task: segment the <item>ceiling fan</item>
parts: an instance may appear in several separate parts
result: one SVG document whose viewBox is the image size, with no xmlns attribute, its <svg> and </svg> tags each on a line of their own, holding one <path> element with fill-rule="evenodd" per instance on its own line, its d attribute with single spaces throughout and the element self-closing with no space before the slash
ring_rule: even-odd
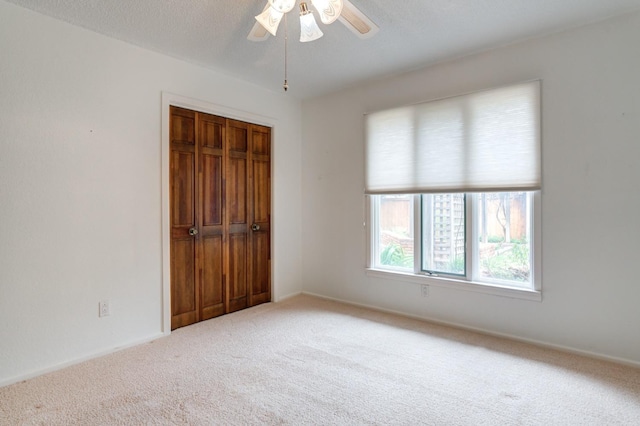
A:
<svg viewBox="0 0 640 426">
<path fill-rule="evenodd" d="M 327 25 L 339 20 L 360 38 L 367 38 L 373 36 L 379 29 L 370 19 L 348 0 L 310 0 L 323 24 Z M 293 10 L 298 0 L 269 0 L 260 15 L 255 16 L 256 21 L 247 38 L 252 41 L 264 41 L 271 35 L 275 36 L 279 25 L 284 15 Z M 323 33 L 319 28 L 307 1 L 301 0 L 299 4 L 301 28 L 300 37 L 301 42 L 312 41 L 322 37 Z"/>
</svg>

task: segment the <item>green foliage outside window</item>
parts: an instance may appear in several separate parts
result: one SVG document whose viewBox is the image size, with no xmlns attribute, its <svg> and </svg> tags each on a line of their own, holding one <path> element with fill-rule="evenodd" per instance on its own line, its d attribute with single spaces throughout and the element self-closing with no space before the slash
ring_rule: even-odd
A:
<svg viewBox="0 0 640 426">
<path fill-rule="evenodd" d="M 413 255 L 409 255 L 405 253 L 403 248 L 398 244 L 389 244 L 384 248 L 380 254 L 380 264 L 388 266 L 393 266 L 405 268 L 412 268 L 413 264 Z"/>
<path fill-rule="evenodd" d="M 500 254 L 488 258 L 482 261 L 482 268 L 485 274 L 493 278 L 502 279 L 519 282 L 528 282 L 530 274 L 530 267 L 529 263 L 530 255 L 528 244 L 519 244 L 505 245 L 499 244 L 497 250 Z M 502 248 L 506 248 L 503 252 Z"/>
</svg>

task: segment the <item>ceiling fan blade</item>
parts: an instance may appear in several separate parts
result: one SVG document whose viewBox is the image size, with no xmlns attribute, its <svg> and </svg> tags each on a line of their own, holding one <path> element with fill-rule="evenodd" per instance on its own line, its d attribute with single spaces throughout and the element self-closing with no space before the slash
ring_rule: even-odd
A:
<svg viewBox="0 0 640 426">
<path fill-rule="evenodd" d="M 263 41 L 269 38 L 270 34 L 259 22 L 255 22 L 255 23 L 247 37 L 248 40 L 253 41 Z M 266 6 L 264 7 L 263 12 L 267 10 L 271 5 L 267 2 Z"/>
<path fill-rule="evenodd" d="M 368 38 L 379 32 L 379 27 L 374 23 L 355 6 L 349 0 L 343 0 L 344 4 L 341 15 L 338 19 L 348 28 L 360 38 Z"/>
<path fill-rule="evenodd" d="M 253 41 L 263 41 L 267 39 L 270 35 L 268 31 L 260 24 L 256 22 L 247 37 L 248 40 Z"/>
</svg>

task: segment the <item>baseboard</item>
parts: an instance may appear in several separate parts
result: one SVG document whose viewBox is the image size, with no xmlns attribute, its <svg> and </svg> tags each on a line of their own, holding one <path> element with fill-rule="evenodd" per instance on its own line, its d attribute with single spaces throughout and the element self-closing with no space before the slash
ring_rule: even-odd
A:
<svg viewBox="0 0 640 426">
<path fill-rule="evenodd" d="M 345 304 L 356 307 L 364 308 L 376 311 L 398 315 L 404 317 L 428 322 L 483 334 L 488 336 L 499 337 L 523 343 L 531 344 L 536 346 L 587 357 L 633 367 L 640 368 L 640 362 L 575 348 L 522 337 L 505 333 L 500 333 L 485 329 L 452 322 L 445 321 L 429 317 L 410 314 L 403 312 L 379 307 L 326 296 L 310 292 L 303 291 L 302 294 Z"/>
<path fill-rule="evenodd" d="M 290 293 L 290 294 L 278 297 L 277 299 L 273 300 L 273 302 L 281 302 L 286 300 L 300 295 L 304 293 L 300 291 L 298 292 Z"/>
<path fill-rule="evenodd" d="M 165 333 L 161 332 L 145 338 L 129 342 L 121 346 L 116 346 L 112 348 L 96 352 L 77 358 L 57 364 L 25 374 L 12 377 L 8 379 L 0 380 L 0 387 L 7 386 L 19 382 L 30 379 L 74 365 L 93 359 L 107 355 L 132 347 L 152 341 L 165 336 Z"/>
</svg>

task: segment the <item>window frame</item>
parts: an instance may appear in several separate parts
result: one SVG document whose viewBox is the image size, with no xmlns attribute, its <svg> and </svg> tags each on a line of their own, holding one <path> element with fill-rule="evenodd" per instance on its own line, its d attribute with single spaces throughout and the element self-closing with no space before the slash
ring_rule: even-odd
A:
<svg viewBox="0 0 640 426">
<path fill-rule="evenodd" d="M 464 195 L 464 202 L 465 222 L 464 226 L 465 266 L 463 274 L 438 271 L 430 271 L 424 268 L 424 257 L 425 249 L 424 244 L 425 240 L 422 232 L 420 235 L 414 234 L 414 238 L 419 238 L 419 248 L 418 253 L 415 257 L 419 258 L 419 263 L 415 265 L 414 271 L 417 273 L 426 275 L 431 277 L 440 276 L 449 278 L 466 280 L 470 270 L 469 265 L 471 265 L 471 258 L 469 257 L 468 242 L 469 244 L 470 217 L 472 220 L 471 212 L 471 208 L 469 200 L 468 193 L 460 193 Z M 425 206 L 424 201 L 424 195 L 439 195 L 436 193 L 433 194 L 414 194 L 420 202 L 420 223 L 422 227 L 424 219 L 423 212 Z M 452 194 L 454 193 L 446 193 L 446 195 Z"/>
<path fill-rule="evenodd" d="M 478 206 L 478 196 L 473 193 L 466 193 L 465 220 L 466 233 L 465 246 L 465 276 L 440 274 L 434 275 L 422 270 L 422 220 L 421 215 L 422 209 L 421 194 L 412 194 L 413 200 L 414 257 L 413 270 L 386 268 L 380 268 L 376 266 L 376 249 L 378 242 L 378 234 L 379 224 L 375 212 L 375 195 L 365 195 L 365 209 L 367 216 L 365 223 L 367 239 L 367 254 L 366 275 L 370 277 L 397 280 L 405 282 L 446 288 L 535 301 L 542 301 L 542 280 L 541 274 L 542 266 L 541 239 L 542 235 L 541 228 L 541 191 L 529 191 L 531 195 L 530 211 L 531 219 L 531 287 L 520 287 L 493 282 L 486 282 L 471 278 L 477 276 L 478 252 L 472 247 L 478 236 L 478 227 L 475 223 Z"/>
</svg>

